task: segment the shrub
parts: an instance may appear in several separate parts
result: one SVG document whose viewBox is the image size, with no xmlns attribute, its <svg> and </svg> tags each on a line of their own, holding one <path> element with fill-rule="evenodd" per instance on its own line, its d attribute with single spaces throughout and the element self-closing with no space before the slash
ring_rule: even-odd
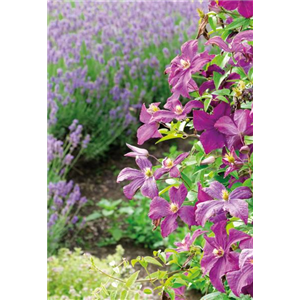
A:
<svg viewBox="0 0 300 300">
<path fill-rule="evenodd" d="M 48 258 L 47 266 L 48 272 L 48 299 L 52 300 L 57 299 L 86 299 L 84 300 L 92 299 L 91 295 L 94 290 L 99 287 L 105 285 L 108 287 L 106 283 L 108 278 L 99 275 L 98 272 L 90 267 L 90 262 L 91 256 L 88 254 L 83 255 L 81 249 L 77 248 L 72 252 L 66 248 L 62 248 L 58 252 L 57 256 L 52 256 Z M 121 263 L 124 252 L 123 248 L 120 246 L 116 246 L 116 253 L 112 255 L 108 255 L 105 259 L 100 259 L 93 257 L 94 265 L 109 273 L 113 273 L 116 278 L 120 277 L 121 273 L 114 272 L 114 268 Z"/>
</svg>

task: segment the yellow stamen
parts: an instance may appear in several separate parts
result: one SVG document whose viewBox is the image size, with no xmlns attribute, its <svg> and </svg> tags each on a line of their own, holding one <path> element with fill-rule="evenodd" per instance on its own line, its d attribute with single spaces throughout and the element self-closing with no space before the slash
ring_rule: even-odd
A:
<svg viewBox="0 0 300 300">
<path fill-rule="evenodd" d="M 177 114 L 181 114 L 183 111 L 183 109 L 181 105 L 176 105 L 175 109 L 175 113 Z"/>
<path fill-rule="evenodd" d="M 174 161 L 169 158 L 165 160 L 164 165 L 165 167 L 169 168 L 173 167 L 174 163 L 172 162 Z"/>
<path fill-rule="evenodd" d="M 146 168 L 145 171 L 145 175 L 148 177 L 152 177 L 153 175 L 153 173 L 151 169 L 150 168 Z"/>
<path fill-rule="evenodd" d="M 176 204 L 172 203 L 171 202 L 170 209 L 173 213 L 176 213 L 177 212 L 179 208 Z"/>
<path fill-rule="evenodd" d="M 215 256 L 222 257 L 224 255 L 224 251 L 222 247 L 221 247 L 218 249 L 215 248 L 213 251 L 213 253 Z"/>
<path fill-rule="evenodd" d="M 222 198 L 226 201 L 228 201 L 229 195 L 228 191 L 227 190 L 223 190 L 222 193 Z"/>
<path fill-rule="evenodd" d="M 233 163 L 235 162 L 235 158 L 231 155 L 225 154 L 226 159 L 227 157 L 228 162 Z"/>
<path fill-rule="evenodd" d="M 180 62 L 180 63 L 184 70 L 189 68 L 191 64 L 190 64 L 189 60 L 185 60 L 181 59 Z"/>
<path fill-rule="evenodd" d="M 148 112 L 153 113 L 160 110 L 159 107 L 153 104 L 150 104 L 148 111 Z"/>
</svg>

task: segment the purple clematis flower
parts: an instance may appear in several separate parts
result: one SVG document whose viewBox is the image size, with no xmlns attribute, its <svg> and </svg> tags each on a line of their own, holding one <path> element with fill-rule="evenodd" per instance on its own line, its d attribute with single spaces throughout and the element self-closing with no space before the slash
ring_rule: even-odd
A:
<svg viewBox="0 0 300 300">
<path fill-rule="evenodd" d="M 175 246 L 177 246 L 177 248 L 175 249 L 178 253 L 186 251 L 190 251 L 190 248 L 194 242 L 197 237 L 206 232 L 207 231 L 203 231 L 200 229 L 198 229 L 193 232 L 192 237 L 189 232 L 182 241 L 183 242 L 174 242 Z"/>
<path fill-rule="evenodd" d="M 215 224 L 211 227 L 212 231 L 215 233 L 215 237 L 208 237 L 204 235 L 206 242 L 203 251 L 204 251 L 204 255 L 201 261 L 201 266 L 203 271 L 203 275 L 209 273 L 210 280 L 214 287 L 221 292 L 226 293 L 222 282 L 222 276 L 229 272 L 234 271 L 239 269 L 238 260 L 239 255 L 237 252 L 231 251 L 231 245 L 238 242 L 249 238 L 250 236 L 242 232 L 235 229 L 229 229 L 229 235 L 227 235 L 226 228 L 227 221 L 222 221 Z"/>
<path fill-rule="evenodd" d="M 197 208 L 195 213 L 196 217 L 196 221 L 202 226 L 204 226 L 207 220 L 213 216 L 221 210 L 229 212 L 232 216 L 237 217 L 244 221 L 245 224 L 247 224 L 248 218 L 248 203 L 241 199 L 248 199 L 252 197 L 251 190 L 247 187 L 240 186 L 230 193 L 227 190 L 222 184 L 217 181 L 211 183 L 209 188 L 204 188 L 203 191 L 216 200 L 207 201 L 197 204 Z"/>
<path fill-rule="evenodd" d="M 203 103 L 197 100 L 194 100 L 190 101 L 183 107 L 181 103 L 178 99 L 172 99 L 174 100 L 169 100 L 165 105 L 164 107 L 168 109 L 168 111 L 164 110 L 160 110 L 155 113 L 154 114 L 152 119 L 158 122 L 162 122 L 167 123 L 171 122 L 174 119 L 178 120 L 182 120 L 186 118 L 187 114 L 191 112 L 193 108 L 202 108 L 204 107 Z"/>
<path fill-rule="evenodd" d="M 184 223 L 188 224 L 188 226 L 197 225 L 195 221 L 194 206 L 182 206 L 188 192 L 184 184 L 180 184 L 179 188 L 173 187 L 170 189 L 169 194 L 171 202 L 170 203 L 164 199 L 160 197 L 156 197 L 151 201 L 150 206 L 150 210 L 148 216 L 153 220 L 157 220 L 165 217 L 161 224 L 161 233 L 163 237 L 165 237 L 172 233 L 178 226 L 177 219 L 178 215 Z"/>
<path fill-rule="evenodd" d="M 251 18 L 253 15 L 253 0 L 220 0 L 218 3 L 218 5 L 230 11 L 237 9 L 240 14 L 244 17 L 247 18 Z"/>
<path fill-rule="evenodd" d="M 239 260 L 239 270 L 230 272 L 226 274 L 226 279 L 227 277 L 228 284 L 234 294 L 235 294 L 238 298 L 242 292 L 244 295 L 249 294 L 253 297 L 253 249 L 245 249 L 240 253 Z"/>
<path fill-rule="evenodd" d="M 149 152 L 145 149 L 139 148 L 126 143 L 127 147 L 133 151 L 134 152 L 130 152 L 124 155 L 124 156 L 131 157 L 135 157 L 139 156 L 140 157 L 147 157 L 149 156 Z"/>
<path fill-rule="evenodd" d="M 143 104 L 140 115 L 140 121 L 145 124 L 138 128 L 137 132 L 138 144 L 141 145 L 146 141 L 151 138 L 160 138 L 163 136 L 158 132 L 159 125 L 158 123 L 152 120 L 152 116 L 156 111 L 160 110 L 158 106 L 159 106 L 160 103 L 151 103 L 148 109 L 146 108 L 145 104 Z"/>
<path fill-rule="evenodd" d="M 235 152 L 234 147 L 232 147 L 230 152 L 229 154 L 225 154 L 222 160 L 225 165 L 229 166 L 226 170 L 224 175 L 224 179 L 229 174 L 234 171 L 240 169 L 243 165 L 243 161 L 237 156 Z"/>
<path fill-rule="evenodd" d="M 180 177 L 180 173 L 178 167 L 178 165 L 191 153 L 187 152 L 179 155 L 174 161 L 171 159 L 167 157 L 163 160 L 162 164 L 162 168 L 157 169 L 154 173 L 154 176 L 156 180 L 160 178 L 161 178 L 162 175 L 169 172 L 171 177 L 174 178 Z"/>
<path fill-rule="evenodd" d="M 197 196 L 198 200 L 195 204 L 195 212 L 197 209 L 197 204 L 202 203 L 208 201 L 213 201 L 214 199 L 205 192 L 204 191 L 202 187 L 200 181 L 198 184 L 198 194 Z M 227 220 L 227 213 L 222 209 L 218 210 L 220 211 L 215 211 L 214 215 L 212 215 L 209 219 L 210 222 L 216 223 L 222 221 Z M 200 223 L 199 222 L 199 220 L 197 220 L 197 214 L 196 217 L 196 222 Z"/>
<path fill-rule="evenodd" d="M 141 187 L 141 193 L 146 197 L 153 198 L 158 196 L 158 190 L 152 169 L 152 164 L 147 158 L 136 156 L 136 162 L 138 166 L 139 166 L 141 170 L 137 170 L 132 168 L 126 168 L 121 171 L 117 178 L 118 183 L 125 180 L 132 180 L 132 182 L 124 187 L 123 190 L 124 194 L 128 199 L 132 199 L 137 190 Z"/>
<path fill-rule="evenodd" d="M 200 53 L 202 54 L 197 53 L 198 49 L 198 40 L 192 40 L 183 44 L 181 48 L 182 54 L 174 58 L 171 62 L 171 66 L 164 71 L 169 74 L 169 83 L 172 87 L 172 92 L 180 94 L 185 97 L 190 98 L 189 93 L 188 85 L 197 86 L 195 82 L 192 78 L 192 74 L 200 71 L 204 65 L 205 65 L 213 59 L 215 55 L 209 55 L 207 51 Z"/>
<path fill-rule="evenodd" d="M 234 53 L 234 58 L 237 62 L 237 66 L 243 67 L 246 73 L 248 72 L 251 67 L 253 63 L 253 47 L 246 42 L 249 41 L 253 41 L 253 30 L 249 30 L 238 33 L 232 40 L 230 44 L 226 43 L 220 36 L 213 37 L 207 41 L 205 45 L 216 45 L 226 52 Z M 232 59 L 228 62 L 232 65 L 236 65 Z"/>
<path fill-rule="evenodd" d="M 221 117 L 230 115 L 230 105 L 225 103 L 226 102 L 222 102 L 215 107 L 212 115 L 208 114 L 203 111 L 193 111 L 194 122 L 194 126 L 196 130 L 200 131 L 204 130 L 200 137 L 200 140 L 202 144 L 206 154 L 216 149 L 221 148 L 225 145 L 226 140 L 224 134 L 223 134 L 215 128 L 215 124 Z"/>
<path fill-rule="evenodd" d="M 246 110 L 240 109 L 241 110 L 236 110 L 233 116 L 233 119 L 228 116 L 224 116 L 217 120 L 214 126 L 217 130 L 226 136 L 226 141 L 229 149 L 233 147 L 238 148 L 242 147 L 244 144 L 244 135 L 253 136 L 253 115 L 250 115 L 250 110 Z"/>
</svg>

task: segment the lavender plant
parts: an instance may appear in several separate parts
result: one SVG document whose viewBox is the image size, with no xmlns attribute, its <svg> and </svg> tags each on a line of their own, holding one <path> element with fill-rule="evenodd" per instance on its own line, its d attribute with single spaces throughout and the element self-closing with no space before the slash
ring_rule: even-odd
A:
<svg viewBox="0 0 300 300">
<path fill-rule="evenodd" d="M 79 217 L 79 212 L 81 208 L 87 201 L 86 197 L 82 197 L 81 194 L 80 189 L 78 185 L 74 185 L 73 181 L 60 181 L 56 183 L 49 183 L 48 188 L 48 240 L 47 244 L 48 250 L 48 256 L 54 254 L 57 249 L 61 246 L 62 240 L 66 233 L 70 230 L 76 230 L 78 225 L 79 228 L 84 225 L 85 220 Z"/>
<path fill-rule="evenodd" d="M 140 280 L 137 272 L 127 279 L 117 279 L 119 283 L 119 294 L 115 295 L 106 290 L 107 296 L 111 299 L 138 299 L 157 290 L 163 299 L 185 299 L 185 290 L 195 287 L 201 291 L 202 299 L 248 299 L 253 297 L 253 96 L 253 16 L 252 1 L 221 1 L 210 1 L 208 14 L 198 9 L 200 17 L 198 32 L 195 39 L 187 41 L 181 46 L 181 53 L 174 58 L 166 71 L 172 94 L 162 109 L 159 102 L 143 106 L 139 117 L 143 124 L 138 130 L 137 134 L 139 146 L 151 138 L 160 138 L 156 143 L 163 142 L 176 138 L 193 139 L 194 143 L 190 151 L 181 155 L 175 159 L 154 157 L 148 150 L 129 146 L 131 152 L 127 156 L 134 157 L 139 169 L 126 168 L 121 171 L 117 179 L 118 182 L 129 181 L 123 188 L 125 196 L 132 200 L 139 190 L 142 195 L 151 199 L 148 216 L 152 221 L 154 230 L 160 228 L 163 237 L 176 233 L 178 227 L 187 225 L 190 231 L 182 241 L 174 243 L 176 247 L 154 252 L 154 257 L 138 257 L 130 262 L 133 267 L 137 264 L 141 265 L 149 276 Z M 198 54 L 198 38 L 204 35 L 206 50 Z M 148 270 L 149 263 L 161 267 L 158 271 L 150 274 Z M 140 282 L 148 283 L 151 287 L 141 290 Z M 163 189 L 158 188 L 158 180 L 166 184 Z M 211 46 L 217 49 L 217 54 L 211 51 Z M 169 265 L 170 270 L 164 270 Z"/>
<path fill-rule="evenodd" d="M 50 134 L 59 139 L 63 139 L 67 132 L 67 128 L 73 119 L 77 119 L 83 125 L 85 134 L 91 134 L 91 141 L 84 153 L 87 158 L 94 158 L 106 151 L 111 144 L 122 143 L 130 137 L 137 127 L 137 113 L 143 103 L 149 103 L 154 100 L 164 102 L 169 93 L 169 87 L 166 81 L 162 80 L 163 72 L 171 57 L 178 54 L 178 48 L 183 41 L 191 37 L 198 20 L 196 9 L 198 4 L 191 2 L 170 1 L 164 2 L 110 2 L 86 1 L 80 2 L 48 1 L 48 119 Z"/>
</svg>

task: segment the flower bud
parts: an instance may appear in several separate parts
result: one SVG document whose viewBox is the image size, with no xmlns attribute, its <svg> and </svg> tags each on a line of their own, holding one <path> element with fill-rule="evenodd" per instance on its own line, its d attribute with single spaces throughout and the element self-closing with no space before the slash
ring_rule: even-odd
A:
<svg viewBox="0 0 300 300">
<path fill-rule="evenodd" d="M 242 146 L 240 149 L 240 153 L 244 154 L 248 154 L 250 152 L 250 148 L 247 146 Z"/>
<path fill-rule="evenodd" d="M 211 156 L 207 157 L 209 158 L 204 159 L 201 163 L 201 165 L 207 165 L 211 164 L 215 162 L 215 157 Z"/>
</svg>

